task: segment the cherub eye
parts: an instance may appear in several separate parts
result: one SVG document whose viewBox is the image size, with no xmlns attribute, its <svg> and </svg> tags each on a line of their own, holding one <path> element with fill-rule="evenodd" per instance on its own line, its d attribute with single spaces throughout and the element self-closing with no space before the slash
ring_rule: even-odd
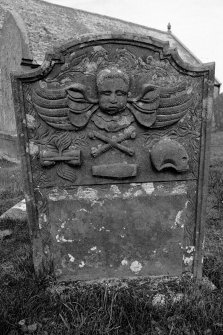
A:
<svg viewBox="0 0 223 335">
<path fill-rule="evenodd" d="M 121 91 L 117 91 L 116 94 L 118 96 L 123 96 L 127 95 L 127 92 Z"/>
<path fill-rule="evenodd" d="M 102 90 L 101 95 L 105 95 L 108 96 L 112 93 L 109 91 L 103 91 Z"/>
</svg>

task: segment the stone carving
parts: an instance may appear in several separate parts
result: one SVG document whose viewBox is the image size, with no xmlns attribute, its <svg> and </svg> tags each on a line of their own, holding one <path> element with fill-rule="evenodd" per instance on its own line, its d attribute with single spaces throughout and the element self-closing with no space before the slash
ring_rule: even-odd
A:
<svg viewBox="0 0 223 335">
<path fill-rule="evenodd" d="M 173 68 L 168 60 L 166 59 L 161 60 L 158 53 L 144 57 L 137 56 L 135 53 L 125 48 L 117 48 L 111 53 L 102 46 L 96 46 L 89 56 L 81 55 L 77 58 L 75 53 L 67 56 L 65 64 L 60 67 L 54 69 L 45 80 L 49 83 L 65 82 L 74 82 L 78 72 L 88 76 L 96 76 L 99 71 L 109 66 L 112 67 L 112 66 L 124 69 L 133 76 L 138 78 L 142 76 L 142 73 L 147 74 L 150 82 L 155 85 L 164 86 L 177 84 L 181 81 L 185 80 L 185 77 L 180 75 L 176 76 L 177 70 L 173 75 Z"/>
<path fill-rule="evenodd" d="M 86 37 L 60 48 L 52 55 L 47 55 L 44 66 L 33 72 L 14 78 L 15 108 L 18 113 L 17 121 L 21 147 L 30 227 L 32 235 L 35 268 L 38 274 L 52 272 L 68 280 L 157 275 L 177 275 L 185 271 L 193 272 L 197 276 L 201 276 L 201 261 L 205 204 L 204 199 L 207 192 L 208 144 L 208 117 L 211 113 L 211 94 L 214 81 L 213 65 L 195 68 L 183 63 L 175 51 L 159 41 L 147 37 L 119 36 Z"/>
<path fill-rule="evenodd" d="M 187 153 L 184 147 L 178 142 L 174 140 L 170 140 L 172 139 L 165 137 L 159 141 L 152 147 L 151 154 L 151 159 L 153 164 L 157 171 L 161 171 L 168 168 L 171 168 L 178 172 L 184 172 L 190 169 L 188 164 L 189 158 Z"/>
<path fill-rule="evenodd" d="M 41 166 L 46 167 L 53 167 L 57 162 L 56 168 L 56 172 L 59 177 L 66 180 L 72 182 L 76 180 L 75 170 L 74 170 L 69 167 L 76 167 L 81 165 L 81 151 L 71 144 L 72 140 L 69 133 L 65 131 L 65 133 L 55 135 L 51 135 L 45 143 L 39 145 L 39 157 Z"/>
<path fill-rule="evenodd" d="M 76 180 L 76 176 L 75 171 L 69 168 L 65 163 L 73 167 L 80 166 L 81 164 L 81 154 L 80 150 L 75 149 L 75 146 L 71 146 L 67 149 L 65 149 L 61 154 L 54 146 L 50 145 L 40 145 L 39 154 L 40 160 L 40 164 L 45 167 L 47 167 L 54 166 L 58 161 L 57 170 L 57 175 L 63 179 L 65 179 L 72 182 Z"/>
<path fill-rule="evenodd" d="M 76 132 L 80 131 L 87 127 L 90 121 L 101 131 L 93 131 L 89 132 L 89 138 L 92 140 L 98 139 L 106 144 L 91 147 L 91 155 L 95 158 L 114 148 L 129 156 L 133 156 L 135 152 L 134 148 L 128 146 L 121 143 L 130 140 L 135 140 L 137 133 L 134 123 L 145 129 L 158 129 L 168 127 L 176 123 L 184 117 L 192 106 L 192 102 L 191 88 L 187 86 L 184 82 L 172 87 L 161 87 L 146 83 L 143 84 L 137 96 L 132 97 L 130 92 L 131 76 L 125 69 L 114 66 L 107 66 L 96 73 L 95 83 L 96 97 L 91 97 L 87 86 L 80 83 L 73 83 L 67 86 L 63 89 L 49 89 L 40 85 L 34 90 L 32 95 L 34 107 L 41 119 L 52 128 L 65 131 L 65 135 L 55 140 L 57 146 L 57 141 L 65 148 L 73 142 L 68 134 L 72 131 Z M 118 169 L 114 168 L 113 162 L 110 168 L 103 163 L 101 168 L 97 167 L 97 174 L 93 168 L 93 176 L 109 177 L 115 178 L 117 173 L 117 178 L 123 177 L 124 178 L 136 176 L 136 169 L 128 168 L 129 173 L 120 173 L 121 168 L 125 169 L 128 166 L 119 162 Z M 48 158 L 53 155 L 54 159 L 52 158 L 43 160 L 41 153 L 41 157 L 42 165 L 52 165 L 55 160 L 73 161 L 67 152 L 56 157 L 54 152 L 46 157 Z M 102 172 L 104 168 L 109 169 L 112 173 Z M 73 165 L 81 165 L 75 161 Z M 107 136 L 103 132 L 105 131 L 109 134 Z M 112 134 L 119 132 L 118 136 Z M 64 174 L 59 173 L 60 177 Z"/>
<path fill-rule="evenodd" d="M 93 148 L 91 149 L 91 153 L 93 157 L 96 157 L 114 147 L 130 156 L 134 156 L 134 150 L 125 146 L 120 144 L 120 142 L 122 142 L 128 139 L 135 139 L 136 135 L 136 133 L 135 132 L 130 130 L 123 133 L 121 136 L 117 137 L 113 136 L 112 138 L 105 136 L 97 132 L 93 132 L 88 135 L 92 139 L 98 138 L 99 139 L 108 144 L 103 145 L 98 148 Z"/>
<path fill-rule="evenodd" d="M 117 163 L 115 164 L 107 164 L 96 166 L 92 166 L 92 172 L 93 176 L 108 178 L 122 179 L 126 178 L 135 177 L 137 173 L 137 165 L 135 164 Z"/>
<path fill-rule="evenodd" d="M 131 114 L 134 118 L 134 120 L 142 126 L 148 128 L 162 128 L 178 122 L 189 110 L 192 105 L 191 93 L 191 89 L 186 89 L 186 84 L 180 84 L 174 87 L 157 87 L 148 83 L 143 85 L 141 92 L 137 97 L 133 98 L 128 96 L 130 79 L 123 70 L 116 68 L 107 68 L 98 73 L 97 78 L 98 98 L 95 100 L 91 99 L 85 86 L 80 84 L 73 84 L 65 89 L 51 90 L 39 88 L 33 91 L 33 100 L 35 108 L 38 114 L 48 125 L 61 130 L 79 130 L 85 127 L 93 116 L 98 111 L 112 116 L 122 112 L 128 110 L 129 114 L 129 118 L 115 120 L 111 118 L 108 122 L 114 122 L 113 128 L 106 127 L 106 121 L 101 117 L 101 126 L 99 121 L 94 121 L 98 128 L 102 128 L 108 131 L 117 131 L 121 129 L 119 124 L 124 123 L 126 128 L 133 120 Z"/>
<path fill-rule="evenodd" d="M 74 146 L 71 146 L 67 149 L 66 149 L 60 154 L 56 148 L 52 146 L 48 145 L 44 146 L 40 146 L 39 157 L 40 155 L 40 163 L 44 166 L 48 166 L 55 165 L 56 162 L 67 162 L 67 164 L 74 166 L 79 166 L 81 165 L 81 161 L 80 150 L 76 150 Z"/>
</svg>

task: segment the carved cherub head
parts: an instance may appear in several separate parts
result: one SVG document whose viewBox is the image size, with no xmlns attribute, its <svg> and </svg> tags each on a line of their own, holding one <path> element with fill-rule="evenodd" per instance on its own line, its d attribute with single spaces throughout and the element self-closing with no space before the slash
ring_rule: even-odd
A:
<svg viewBox="0 0 223 335">
<path fill-rule="evenodd" d="M 109 67 L 102 70 L 98 73 L 96 81 L 98 94 L 99 105 L 101 110 L 106 113 L 112 115 L 117 113 L 125 109 L 127 101 L 130 83 L 130 79 L 128 75 L 122 70 L 115 67 Z"/>
</svg>

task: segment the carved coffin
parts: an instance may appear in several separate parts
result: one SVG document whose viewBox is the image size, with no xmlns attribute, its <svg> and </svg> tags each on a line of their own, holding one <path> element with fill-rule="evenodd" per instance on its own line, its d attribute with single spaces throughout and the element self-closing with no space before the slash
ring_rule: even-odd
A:
<svg viewBox="0 0 223 335">
<path fill-rule="evenodd" d="M 211 118 L 212 96 L 214 80 L 214 64 L 191 66 L 182 61 L 175 50 L 170 50 L 168 44 L 148 37 L 126 35 L 122 36 L 103 35 L 75 40 L 47 55 L 43 66 L 29 73 L 14 75 L 12 81 L 25 184 L 25 192 L 32 243 L 34 264 L 37 274 L 53 272 L 62 280 L 159 275 L 178 275 L 188 270 L 197 277 L 201 276 L 203 232 L 207 186 L 209 142 L 209 127 Z"/>
</svg>

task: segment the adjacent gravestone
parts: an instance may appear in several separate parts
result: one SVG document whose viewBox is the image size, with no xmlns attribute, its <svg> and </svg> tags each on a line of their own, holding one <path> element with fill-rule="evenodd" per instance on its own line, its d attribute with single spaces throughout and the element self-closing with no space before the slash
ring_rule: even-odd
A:
<svg viewBox="0 0 223 335">
<path fill-rule="evenodd" d="M 203 231 L 205 215 L 205 201 L 207 190 L 209 130 L 211 119 L 212 97 L 214 82 L 214 63 L 195 67 L 182 62 L 175 50 L 169 49 L 168 44 L 148 37 L 125 35 L 106 35 L 77 39 L 47 55 L 45 62 L 40 69 L 24 74 L 15 75 L 12 79 L 18 131 L 20 141 L 30 233 L 32 239 L 34 264 L 37 274 L 46 274 L 53 271 L 61 280 L 161 275 L 179 275 L 187 270 L 197 277 L 201 277 Z"/>
</svg>

